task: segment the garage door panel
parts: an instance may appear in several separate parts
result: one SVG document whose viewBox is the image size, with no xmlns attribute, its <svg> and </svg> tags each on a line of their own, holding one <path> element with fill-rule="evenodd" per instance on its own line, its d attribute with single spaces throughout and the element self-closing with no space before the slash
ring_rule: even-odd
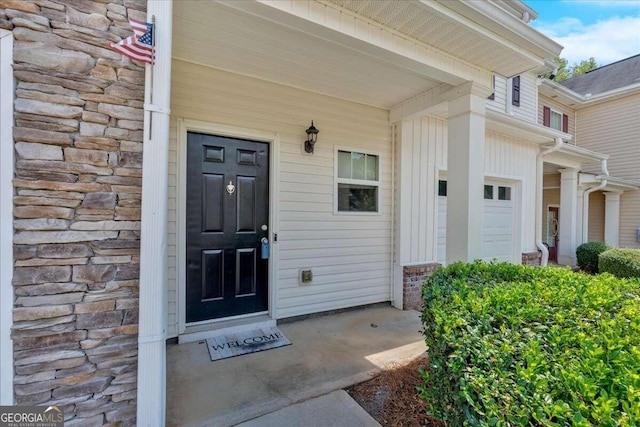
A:
<svg viewBox="0 0 640 427">
<path fill-rule="evenodd" d="M 483 215 L 483 246 L 482 259 L 488 261 L 495 259 L 502 261 L 513 261 L 514 244 L 513 240 L 514 228 L 514 204 L 513 200 L 484 200 Z M 438 262 L 443 263 L 446 261 L 446 207 L 447 209 L 446 197 L 438 197 L 437 259 Z M 498 185 L 489 183 L 486 185 Z M 494 190 L 494 196 L 498 192 Z"/>
</svg>

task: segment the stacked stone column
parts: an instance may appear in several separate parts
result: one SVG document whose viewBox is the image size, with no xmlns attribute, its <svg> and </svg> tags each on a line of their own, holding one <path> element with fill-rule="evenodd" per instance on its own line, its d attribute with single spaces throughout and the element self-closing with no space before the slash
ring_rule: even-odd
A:
<svg viewBox="0 0 640 427">
<path fill-rule="evenodd" d="M 65 411 L 66 426 L 116 424 L 135 425 L 136 407 L 139 250 L 144 82 L 144 68 L 109 49 L 108 45 L 132 34 L 127 18 L 146 20 L 146 2 L 142 0 L 0 0 L 0 27 L 13 31 L 16 96 L 14 107 L 14 136 L 16 155 L 14 187 L 14 250 L 15 254 L 13 331 L 15 377 L 14 386 L 16 403 L 23 405 L 57 405 Z"/>
</svg>

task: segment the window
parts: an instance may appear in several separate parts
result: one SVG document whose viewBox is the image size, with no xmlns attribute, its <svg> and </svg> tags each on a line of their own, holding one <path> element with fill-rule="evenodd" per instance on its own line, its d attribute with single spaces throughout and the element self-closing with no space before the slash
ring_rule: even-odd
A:
<svg viewBox="0 0 640 427">
<path fill-rule="evenodd" d="M 550 115 L 550 127 L 557 130 L 562 130 L 562 114 L 559 113 L 553 110 L 551 110 Z"/>
<path fill-rule="evenodd" d="M 563 132 L 568 132 L 568 115 L 559 112 L 548 107 L 544 106 L 543 109 L 543 125 Z"/>
<path fill-rule="evenodd" d="M 337 187 L 337 212 L 378 212 L 380 179 L 379 178 L 379 156 L 366 153 L 338 150 Z"/>
<path fill-rule="evenodd" d="M 499 186 L 498 189 L 498 200 L 511 200 L 511 187 Z"/>
<path fill-rule="evenodd" d="M 439 180 L 438 183 L 438 196 L 447 196 L 447 181 L 445 180 Z"/>
<path fill-rule="evenodd" d="M 515 106 L 520 106 L 520 76 L 516 76 L 512 78 L 512 105 Z"/>
<path fill-rule="evenodd" d="M 484 199 L 492 200 L 493 198 L 493 186 L 491 185 L 484 185 Z"/>
</svg>

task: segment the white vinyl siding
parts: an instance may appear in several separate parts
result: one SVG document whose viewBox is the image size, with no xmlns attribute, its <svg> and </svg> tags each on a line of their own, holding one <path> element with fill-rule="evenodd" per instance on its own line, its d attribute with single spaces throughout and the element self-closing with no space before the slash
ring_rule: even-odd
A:
<svg viewBox="0 0 640 427">
<path fill-rule="evenodd" d="M 499 75 L 495 75 L 494 90 L 494 100 L 487 100 L 486 108 L 499 112 L 505 113 L 506 109 L 507 93 L 507 79 L 504 77 Z"/>
<path fill-rule="evenodd" d="M 543 114 L 543 109 L 545 106 L 562 114 L 566 114 L 568 117 L 568 133 L 575 136 L 575 114 L 573 109 L 562 104 L 547 96 L 540 94 L 538 100 L 537 121 L 539 125 L 544 125 Z M 570 143 L 575 143 L 575 141 L 571 141 Z"/>
<path fill-rule="evenodd" d="M 413 216 L 407 220 L 410 225 L 411 235 L 425 236 L 425 239 L 411 239 L 412 244 L 406 262 L 437 261 L 438 233 L 438 188 L 438 180 L 446 179 L 441 172 L 447 170 L 447 121 L 434 117 L 412 120 L 410 126 L 403 126 L 403 132 L 410 132 L 413 140 L 411 151 L 407 156 L 411 158 L 413 162 L 402 165 L 403 170 L 421 168 L 420 180 L 411 182 L 403 191 L 409 191 L 412 196 L 412 202 L 421 207 L 417 210 L 412 210 Z M 516 195 L 520 206 L 515 209 L 516 220 L 514 234 L 520 229 L 521 235 L 514 239 L 520 243 L 523 252 L 536 250 L 534 234 L 535 214 L 535 196 L 536 166 L 535 161 L 539 146 L 492 132 L 487 132 L 485 139 L 485 171 L 487 179 L 498 178 L 513 182 L 521 182 L 520 195 Z M 396 153 L 396 162 L 400 158 Z M 455 171 L 446 171 L 449 175 Z M 422 164 L 420 159 L 427 159 Z M 396 174 L 400 167 L 396 166 Z"/>
<path fill-rule="evenodd" d="M 491 110 L 503 113 L 511 112 L 514 117 L 531 122 L 536 122 L 538 114 L 536 110 L 538 105 L 537 76 L 534 74 L 525 73 L 520 75 L 520 107 L 512 105 L 512 92 L 511 79 L 498 75 L 495 76 L 495 100 L 487 100 L 486 107 Z"/>
<path fill-rule="evenodd" d="M 525 73 L 520 75 L 520 106 L 510 105 L 512 115 L 520 119 L 535 123 L 537 119 L 538 93 L 537 82 L 537 76 L 532 73 Z M 512 89 L 511 80 L 509 80 L 507 89 L 510 94 Z M 508 103 L 511 104 L 510 97 Z"/>
<path fill-rule="evenodd" d="M 169 196 L 169 277 L 168 336 L 176 336 L 178 324 L 176 267 L 176 119 L 184 118 L 276 133 L 280 136 L 280 179 L 276 205 L 279 213 L 278 242 L 274 244 L 278 256 L 277 285 L 277 296 L 276 315 L 281 318 L 390 300 L 391 190 L 391 128 L 388 121 L 388 111 L 180 61 L 174 59 L 172 83 Z M 379 215 L 334 215 L 334 158 L 338 146 L 379 154 L 380 194 Z M 304 131 L 312 119 L 320 131 L 313 155 L 303 154 Z M 298 277 L 301 268 L 313 270 L 313 284 L 306 286 L 299 286 Z"/>
<path fill-rule="evenodd" d="M 608 169 L 611 175 L 626 179 L 640 181 L 640 119 L 640 97 L 637 93 L 621 98 L 578 110 L 576 142 L 578 146 L 592 150 L 609 154 Z M 623 193 L 621 198 L 620 215 L 620 233 L 619 246 L 640 248 L 637 240 L 637 230 L 640 226 L 640 191 L 636 190 Z M 595 164 L 583 168 L 584 172 L 600 173 L 599 165 Z"/>
</svg>

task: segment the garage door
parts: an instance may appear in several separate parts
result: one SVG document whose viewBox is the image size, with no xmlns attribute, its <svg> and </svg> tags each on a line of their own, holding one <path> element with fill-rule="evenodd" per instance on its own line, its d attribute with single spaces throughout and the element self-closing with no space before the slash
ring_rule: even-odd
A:
<svg viewBox="0 0 640 427">
<path fill-rule="evenodd" d="M 513 235 L 514 231 L 514 211 L 513 188 L 509 184 L 487 182 L 484 188 L 483 227 L 483 236 L 482 259 L 489 261 L 495 259 L 502 261 L 513 261 L 514 243 Z M 438 215 L 437 246 L 438 262 L 442 263 L 446 262 L 446 184 L 440 180 L 438 202 Z"/>
</svg>

